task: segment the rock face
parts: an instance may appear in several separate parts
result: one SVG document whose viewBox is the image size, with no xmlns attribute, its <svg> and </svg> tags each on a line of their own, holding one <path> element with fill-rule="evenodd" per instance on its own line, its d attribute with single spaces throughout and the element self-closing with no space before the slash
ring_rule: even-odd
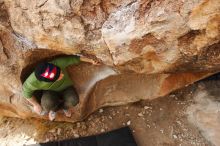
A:
<svg viewBox="0 0 220 146">
<path fill-rule="evenodd" d="M 220 65 L 220 0 L 178 0 L 174 1 L 168 0 L 97 0 L 26 0 L 0 0 L 0 82 L 0 105 L 1 113 L 8 116 L 14 116 L 23 118 L 33 116 L 37 117 L 31 111 L 21 94 L 22 83 L 33 68 L 36 63 L 61 55 L 69 55 L 80 53 L 104 63 L 102 66 L 93 66 L 86 64 L 80 64 L 79 66 L 71 67 L 69 70 L 80 96 L 80 105 L 76 106 L 77 113 L 72 119 L 66 119 L 62 116 L 57 120 L 62 120 L 75 121 L 80 120 L 97 109 L 104 106 L 124 104 L 144 99 L 153 99 L 167 94 L 174 90 L 190 84 L 215 72 L 219 71 Z"/>
<path fill-rule="evenodd" d="M 219 77 L 214 79 L 216 80 L 208 80 L 203 83 L 204 84 L 200 83 L 200 87 L 199 90 L 198 88 L 194 97 L 195 101 L 195 105 L 191 105 L 188 109 L 187 112 L 189 121 L 193 123 L 201 132 L 204 136 L 208 140 L 214 145 L 219 145 L 220 143 L 219 137 L 220 137 L 220 118 L 219 92 L 220 83 Z"/>
</svg>

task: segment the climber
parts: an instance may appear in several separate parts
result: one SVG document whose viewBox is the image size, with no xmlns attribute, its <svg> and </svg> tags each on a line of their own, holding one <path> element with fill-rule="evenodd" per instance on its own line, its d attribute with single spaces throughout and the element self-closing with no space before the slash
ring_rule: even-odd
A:
<svg viewBox="0 0 220 146">
<path fill-rule="evenodd" d="M 71 117 L 71 112 L 69 109 L 74 106 L 76 106 L 79 102 L 79 97 L 67 72 L 65 68 L 70 65 L 77 64 L 81 61 L 88 62 L 96 65 L 100 64 L 98 62 L 88 58 L 81 56 L 66 56 L 68 57 L 63 57 L 55 59 L 50 62 L 44 62 L 37 65 L 33 73 L 27 78 L 23 84 L 23 95 L 32 106 L 33 104 L 33 109 L 36 113 L 40 115 L 44 115 L 48 113 L 49 118 L 51 121 L 55 119 L 56 115 L 56 113 L 59 109 L 63 109 L 64 115 L 67 117 Z M 40 102 L 37 99 L 34 95 L 34 91 L 38 91 L 41 90 L 42 92 L 42 96 Z"/>
</svg>

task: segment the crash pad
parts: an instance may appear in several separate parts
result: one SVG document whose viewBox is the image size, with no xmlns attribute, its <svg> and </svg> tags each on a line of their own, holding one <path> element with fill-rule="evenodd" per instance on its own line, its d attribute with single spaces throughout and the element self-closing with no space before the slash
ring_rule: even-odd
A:
<svg viewBox="0 0 220 146">
<path fill-rule="evenodd" d="M 124 127 L 119 129 L 118 129 L 105 133 L 97 135 L 85 137 L 75 139 L 71 139 L 60 141 L 53 142 L 43 143 L 31 145 L 28 146 L 137 146 L 137 145 L 134 139 L 131 130 L 130 131 L 129 127 Z"/>
</svg>

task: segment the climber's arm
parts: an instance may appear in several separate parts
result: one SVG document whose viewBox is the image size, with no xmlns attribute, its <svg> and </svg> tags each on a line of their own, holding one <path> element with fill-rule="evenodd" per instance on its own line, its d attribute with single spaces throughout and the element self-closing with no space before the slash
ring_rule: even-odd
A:
<svg viewBox="0 0 220 146">
<path fill-rule="evenodd" d="M 30 97 L 32 98 L 25 98 L 27 99 L 29 103 L 33 105 L 33 108 L 36 113 L 40 115 L 42 112 L 42 108 L 40 104 L 39 104 L 34 96 Z"/>
<path fill-rule="evenodd" d="M 24 83 L 23 85 L 22 92 L 23 95 L 28 102 L 33 106 L 34 110 L 37 114 L 41 114 L 42 110 L 41 105 L 37 102 L 36 97 L 33 96 L 34 91 L 38 89 L 36 88 L 32 85 L 31 86 L 30 79 L 29 77 Z"/>
<path fill-rule="evenodd" d="M 50 62 L 51 63 L 58 66 L 59 67 L 64 68 L 70 65 L 77 64 L 81 63 L 80 62 L 80 57 L 75 55 L 73 56 L 60 57 L 55 59 Z"/>
<path fill-rule="evenodd" d="M 99 65 L 99 62 L 92 59 L 88 58 L 85 57 L 80 55 L 81 56 L 72 55 L 74 56 L 59 57 L 61 58 L 54 59 L 54 60 L 49 63 L 51 63 L 58 66 L 62 68 L 64 68 L 70 65 L 77 64 L 81 63 L 79 62 L 81 61 L 91 63 L 95 65 Z"/>
</svg>

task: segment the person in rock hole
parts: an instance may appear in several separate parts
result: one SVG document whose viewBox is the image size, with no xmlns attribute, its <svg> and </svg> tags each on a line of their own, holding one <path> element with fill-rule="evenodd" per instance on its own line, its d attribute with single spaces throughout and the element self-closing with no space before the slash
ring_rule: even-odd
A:
<svg viewBox="0 0 220 146">
<path fill-rule="evenodd" d="M 33 109 L 36 113 L 40 115 L 44 115 L 48 113 L 49 118 L 52 122 L 54 120 L 56 116 L 56 112 L 61 109 L 63 109 L 63 111 L 66 117 L 71 117 L 71 112 L 69 109 L 74 106 L 76 106 L 79 102 L 79 97 L 74 87 L 73 88 L 73 83 L 68 74 L 65 68 L 70 65 L 77 64 L 79 64 L 81 60 L 82 61 L 91 63 L 96 65 L 100 64 L 98 62 L 88 58 L 81 56 L 65 56 L 67 57 L 63 57 L 57 58 L 49 62 L 45 62 L 38 64 L 35 68 L 34 72 L 27 78 L 23 84 L 22 92 L 24 97 L 26 98 L 31 105 L 33 105 Z M 42 96 L 40 102 L 37 99 L 34 95 L 34 92 L 38 90 L 42 90 Z"/>
</svg>

